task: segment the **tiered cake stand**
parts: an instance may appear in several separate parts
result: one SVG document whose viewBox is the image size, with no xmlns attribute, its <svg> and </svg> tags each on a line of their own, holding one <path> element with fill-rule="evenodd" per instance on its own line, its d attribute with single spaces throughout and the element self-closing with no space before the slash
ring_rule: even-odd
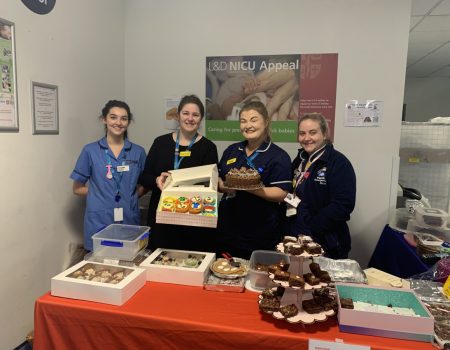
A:
<svg viewBox="0 0 450 350">
<path fill-rule="evenodd" d="M 319 285 L 310 285 L 305 282 L 305 287 L 290 287 L 288 281 L 280 281 L 275 278 L 274 274 L 269 273 L 269 278 L 276 284 L 285 288 L 284 292 L 280 300 L 280 306 L 295 304 L 298 309 L 298 313 L 296 315 L 286 318 L 280 311 L 273 312 L 269 311 L 265 313 L 271 314 L 276 319 L 285 320 L 290 323 L 312 324 L 316 322 L 321 322 L 326 321 L 328 317 L 333 316 L 335 313 L 334 309 L 312 314 L 303 310 L 302 305 L 302 300 L 308 300 L 313 298 L 312 293 L 313 289 L 321 289 L 327 287 L 329 284 L 321 282 Z M 310 272 L 309 266 L 312 257 L 319 256 L 323 254 L 310 254 L 305 252 L 300 255 L 294 255 L 290 254 L 290 265 L 288 271 L 291 275 L 303 276 L 304 273 Z M 284 247 L 282 242 L 277 247 L 277 251 L 284 252 Z M 262 296 L 260 296 L 260 300 L 262 300 Z"/>
</svg>

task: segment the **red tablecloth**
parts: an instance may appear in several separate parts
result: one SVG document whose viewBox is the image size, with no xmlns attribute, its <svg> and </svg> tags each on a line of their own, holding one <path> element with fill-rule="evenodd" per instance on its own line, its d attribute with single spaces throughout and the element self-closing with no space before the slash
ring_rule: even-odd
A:
<svg viewBox="0 0 450 350">
<path fill-rule="evenodd" d="M 398 349 L 430 350 L 435 348 L 429 343 L 409 341 L 344 333 L 339 332 L 335 316 L 325 322 L 311 325 L 290 324 L 284 321 L 276 320 L 270 315 L 260 313 L 257 304 L 257 294 L 252 292 L 238 293 L 206 291 L 199 287 L 182 286 L 170 284 L 149 282 L 121 307 L 91 302 L 54 297 L 47 293 L 37 300 L 35 306 L 35 337 L 34 350 L 93 349 L 197 349 L 308 349 L 308 338 L 334 341 L 338 338 L 349 344 L 368 345 L 373 349 L 393 350 Z"/>
</svg>

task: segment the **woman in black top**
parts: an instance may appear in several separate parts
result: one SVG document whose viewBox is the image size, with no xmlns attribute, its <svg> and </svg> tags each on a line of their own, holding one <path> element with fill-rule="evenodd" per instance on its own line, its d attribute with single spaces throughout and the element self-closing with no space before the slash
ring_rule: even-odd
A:
<svg viewBox="0 0 450 350">
<path fill-rule="evenodd" d="M 187 168 L 218 163 L 218 157 L 216 145 L 205 137 L 198 133 L 204 114 L 204 106 L 198 97 L 194 95 L 187 95 L 182 98 L 178 107 L 178 115 L 179 127 L 177 131 L 157 137 L 154 141 L 148 153 L 143 173 L 140 180 L 142 185 L 147 189 L 152 190 L 148 213 L 148 224 L 151 228 L 150 241 L 150 249 L 162 248 L 201 251 L 215 251 L 214 241 L 215 230 L 208 228 L 178 225 L 160 224 L 155 223 L 157 206 L 159 202 L 163 185 L 168 175 L 168 170 Z M 177 139 L 179 144 L 178 156 L 176 153 Z"/>
</svg>

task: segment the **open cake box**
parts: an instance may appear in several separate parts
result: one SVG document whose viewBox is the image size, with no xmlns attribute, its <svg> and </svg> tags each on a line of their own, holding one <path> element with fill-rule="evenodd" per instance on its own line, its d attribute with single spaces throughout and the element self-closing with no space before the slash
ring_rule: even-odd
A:
<svg viewBox="0 0 450 350">
<path fill-rule="evenodd" d="M 434 331 L 434 318 L 418 298 L 412 290 L 386 287 L 378 287 L 359 284 L 341 283 L 336 283 L 336 287 L 338 298 L 338 315 L 339 329 L 343 332 L 356 333 L 361 334 L 428 342 L 433 339 Z M 342 307 L 341 298 L 351 298 L 353 302 L 363 302 L 374 307 L 370 310 L 361 310 L 345 308 Z M 394 314 L 383 311 L 386 308 L 390 309 L 401 308 L 410 310 L 414 314 Z M 378 311 L 372 311 L 378 309 Z"/>
<path fill-rule="evenodd" d="M 147 281 L 151 281 L 196 286 L 203 286 L 204 283 L 209 273 L 210 266 L 215 260 L 215 253 L 177 250 L 158 248 L 147 258 L 140 264 L 140 268 L 147 270 Z"/>
<path fill-rule="evenodd" d="M 203 166 L 174 170 L 170 171 L 170 176 L 166 179 L 157 210 L 156 219 L 157 223 L 217 228 L 217 209 L 218 205 L 217 201 L 218 175 L 217 164 L 212 164 Z M 186 200 L 186 204 L 190 208 L 185 212 L 178 211 L 177 206 L 181 200 Z M 194 207 L 191 207 L 192 199 L 197 202 Z M 196 213 L 190 209 L 195 209 Z"/>
<path fill-rule="evenodd" d="M 122 305 L 136 293 L 141 288 L 146 284 L 146 271 L 140 268 L 120 266 L 94 262 L 83 261 L 56 275 L 51 280 L 51 294 L 55 296 L 91 301 L 115 305 Z"/>
</svg>

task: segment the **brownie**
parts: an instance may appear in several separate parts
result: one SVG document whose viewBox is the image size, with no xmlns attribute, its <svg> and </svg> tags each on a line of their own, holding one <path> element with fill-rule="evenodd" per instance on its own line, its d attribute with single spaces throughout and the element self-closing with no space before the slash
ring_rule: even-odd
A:
<svg viewBox="0 0 450 350">
<path fill-rule="evenodd" d="M 319 277 L 319 276 L 322 271 L 319 264 L 317 263 L 314 262 L 310 263 L 309 267 L 312 273 L 317 277 Z"/>
<path fill-rule="evenodd" d="M 280 303 L 279 300 L 275 299 L 271 298 L 273 299 L 262 299 L 259 304 L 259 307 L 262 311 L 267 312 L 274 312 L 278 311 L 280 307 Z"/>
<path fill-rule="evenodd" d="M 280 310 L 279 310 L 285 318 L 293 317 L 293 316 L 297 315 L 298 311 L 298 309 L 296 305 L 295 304 L 291 304 L 289 305 L 288 305 L 280 307 Z"/>
<path fill-rule="evenodd" d="M 312 239 L 310 236 L 302 235 L 299 237 L 299 241 L 300 241 L 304 244 L 310 243 L 314 241 Z"/>
<path fill-rule="evenodd" d="M 340 298 L 340 300 L 341 308 L 350 309 L 354 309 L 353 300 L 350 298 Z"/>
<path fill-rule="evenodd" d="M 321 272 L 318 277 L 317 275 L 317 277 L 321 280 L 320 281 L 324 283 L 328 283 L 331 282 L 331 278 L 328 272 L 326 271 L 321 271 Z"/>
<path fill-rule="evenodd" d="M 318 285 L 320 283 L 320 279 L 315 276 L 311 273 L 308 273 L 303 276 L 306 283 L 307 283 L 312 286 L 314 285 Z"/>
<path fill-rule="evenodd" d="M 283 244 L 285 245 L 290 242 L 294 243 L 298 243 L 298 241 L 297 237 L 291 236 L 285 236 L 283 240 Z"/>
<path fill-rule="evenodd" d="M 333 294 L 332 295 L 329 288 L 324 288 L 322 289 L 317 289 L 313 290 L 312 295 L 313 293 L 313 299 L 316 303 L 320 305 L 327 311 L 332 309 L 337 310 L 337 303 Z"/>
<path fill-rule="evenodd" d="M 276 271 L 280 271 L 281 270 L 280 266 L 275 264 L 276 265 L 272 265 L 268 266 L 268 272 L 275 274 Z"/>
<path fill-rule="evenodd" d="M 272 299 L 277 297 L 276 292 L 275 290 L 269 289 L 265 289 L 261 294 L 262 297 L 266 299 Z"/>
<path fill-rule="evenodd" d="M 307 243 L 305 249 L 309 254 L 321 254 L 322 250 L 321 251 L 321 246 L 319 244 L 315 243 L 311 242 L 313 243 Z"/>
<path fill-rule="evenodd" d="M 305 282 L 303 277 L 301 276 L 296 275 L 294 276 L 290 276 L 289 281 L 289 286 L 294 287 L 303 287 L 305 286 Z"/>
<path fill-rule="evenodd" d="M 255 268 L 258 271 L 266 271 L 267 273 L 268 269 L 268 265 L 263 264 L 259 263 L 256 263 Z"/>
<path fill-rule="evenodd" d="M 289 253 L 293 255 L 301 255 L 304 251 L 304 249 L 302 245 L 298 244 L 292 244 L 289 249 Z"/>
<path fill-rule="evenodd" d="M 274 279 L 276 280 L 283 281 L 288 281 L 290 276 L 290 273 L 285 271 L 276 271 L 274 275 Z"/>
<path fill-rule="evenodd" d="M 287 262 L 283 260 L 279 260 L 281 261 L 278 264 L 278 265 L 282 271 L 287 271 L 289 268 L 290 264 Z"/>
<path fill-rule="evenodd" d="M 313 300 L 311 299 L 309 300 L 303 300 L 302 303 L 302 307 L 304 311 L 310 314 L 311 314 L 319 313 L 325 310 Z"/>
</svg>

